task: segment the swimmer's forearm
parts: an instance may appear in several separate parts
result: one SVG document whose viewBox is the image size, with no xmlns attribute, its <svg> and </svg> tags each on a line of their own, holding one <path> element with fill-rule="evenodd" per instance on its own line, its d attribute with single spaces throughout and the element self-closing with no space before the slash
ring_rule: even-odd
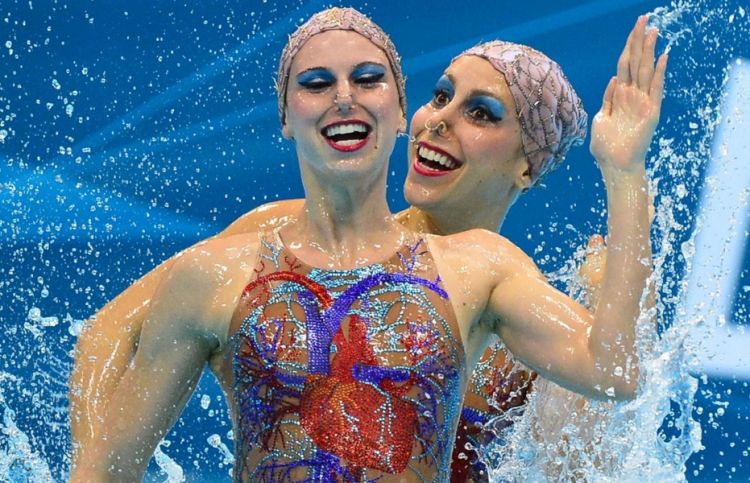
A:
<svg viewBox="0 0 750 483">
<path fill-rule="evenodd" d="M 650 226 L 648 213 L 649 199 L 645 168 L 642 163 L 640 168 L 625 172 L 612 169 L 603 169 L 608 201 L 608 226 L 609 238 L 607 259 L 600 299 L 596 312 L 589 342 L 591 350 L 596 360 L 601 366 L 607 379 L 614 378 L 615 397 L 634 397 L 638 376 L 638 366 L 635 351 L 635 325 L 641 311 L 641 301 L 651 270 L 651 251 L 649 237 Z"/>
<path fill-rule="evenodd" d="M 144 327 L 144 334 L 133 367 L 127 369 L 109 402 L 105 416 L 95 440 L 83 447 L 77 464 L 72 471 L 71 480 L 84 482 L 101 481 L 129 482 L 142 480 L 152 455 L 158 443 L 177 419 L 197 384 L 212 346 L 211 341 L 191 330 L 181 330 L 182 323 L 167 324 L 151 320 L 146 324 L 152 324 L 151 329 Z M 158 327 L 154 329 L 153 324 L 168 325 L 165 329 Z"/>
</svg>

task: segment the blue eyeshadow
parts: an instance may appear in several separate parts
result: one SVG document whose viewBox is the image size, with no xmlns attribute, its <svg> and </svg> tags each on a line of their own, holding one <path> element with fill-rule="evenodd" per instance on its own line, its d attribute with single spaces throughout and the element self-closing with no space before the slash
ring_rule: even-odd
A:
<svg viewBox="0 0 750 483">
<path fill-rule="evenodd" d="M 455 92 L 454 86 L 450 80 L 445 74 L 438 79 L 435 89 L 435 91 L 443 91 L 447 92 L 451 96 L 453 96 Z"/>
<path fill-rule="evenodd" d="M 314 68 L 305 71 L 297 75 L 297 81 L 300 85 L 305 86 L 312 83 L 319 82 L 323 82 L 332 83 L 335 79 L 332 73 L 326 69 L 322 68 Z"/>
<path fill-rule="evenodd" d="M 502 119 L 505 113 L 505 109 L 501 101 L 491 96 L 481 95 L 472 98 L 470 102 L 470 108 L 485 107 L 491 116 L 496 119 Z"/>
<path fill-rule="evenodd" d="M 363 77 L 374 77 L 383 76 L 386 72 L 385 68 L 381 65 L 374 63 L 367 63 L 357 66 L 352 73 L 352 78 L 357 79 Z"/>
</svg>

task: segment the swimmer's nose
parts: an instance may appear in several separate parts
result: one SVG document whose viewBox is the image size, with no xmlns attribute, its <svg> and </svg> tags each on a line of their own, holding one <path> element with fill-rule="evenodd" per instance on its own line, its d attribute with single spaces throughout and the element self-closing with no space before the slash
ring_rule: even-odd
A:
<svg viewBox="0 0 750 483">
<path fill-rule="evenodd" d="M 428 118 L 424 126 L 427 131 L 440 137 L 444 137 L 448 134 L 449 126 L 444 116 L 442 116 L 436 113 Z"/>
<path fill-rule="evenodd" d="M 336 94 L 334 98 L 334 102 L 339 112 L 347 112 L 351 110 L 353 103 L 352 93 L 351 88 L 348 82 L 344 81 L 339 83 Z"/>
</svg>

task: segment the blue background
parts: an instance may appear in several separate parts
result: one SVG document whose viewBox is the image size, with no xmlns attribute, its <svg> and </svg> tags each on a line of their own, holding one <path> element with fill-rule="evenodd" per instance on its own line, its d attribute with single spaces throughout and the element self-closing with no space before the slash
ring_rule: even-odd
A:
<svg viewBox="0 0 750 483">
<path fill-rule="evenodd" d="M 66 380 L 75 336 L 68 331 L 74 321 L 86 318 L 142 274 L 178 250 L 216 232 L 243 213 L 266 201 L 303 196 L 291 143 L 280 138 L 273 81 L 279 52 L 296 24 L 330 3 L 293 1 L 3 1 L 0 8 L 0 317 L 2 324 L 1 403 L 59 479 L 66 465 Z M 429 98 L 435 81 L 454 54 L 480 41 L 498 38 L 531 44 L 560 62 L 592 117 L 636 16 L 665 5 L 661 2 L 632 0 L 509 2 L 508 1 L 390 1 L 349 3 L 372 16 L 391 35 L 403 58 L 410 114 Z M 530 192 L 511 210 L 502 231 L 550 273 L 560 269 L 590 234 L 604 231 L 604 198 L 600 175 L 586 147 L 570 153 L 567 164 L 546 180 L 546 188 Z M 725 65 L 735 56 L 750 57 L 746 16 L 743 24 L 714 19 L 704 33 L 693 19 L 684 20 L 697 34 L 673 47 L 662 135 L 689 143 L 688 124 L 700 106 L 717 106 Z M 694 481 L 750 480 L 747 460 L 750 406 L 748 381 L 707 377 L 697 394 L 706 449 L 689 460 L 687 476 Z M 211 397 L 207 410 L 194 397 L 165 450 L 180 463 L 191 481 L 210 481 L 228 473 L 219 452 L 205 441 L 216 432 L 226 441 L 227 424 L 219 390 L 207 377 L 195 393 Z M 393 156 L 388 199 L 394 211 L 405 207 L 400 188 L 406 172 L 405 143 L 401 138 Z M 676 233 L 678 243 L 689 235 L 699 184 L 695 178 L 686 201 L 685 230 Z M 58 318 L 58 324 L 35 331 L 28 314 L 33 307 Z M 726 15 L 739 10 L 741 2 L 705 1 L 706 8 L 726 7 Z M 736 291 L 735 312 L 744 314 L 747 292 Z M 729 403 L 723 417 L 712 412 L 718 395 Z M 746 255 L 739 286 L 749 284 Z M 670 262 L 679 275 L 683 262 L 677 257 Z M 704 165 L 696 161 L 698 179 Z M 7 449 L 0 434 L 0 452 Z"/>
</svg>

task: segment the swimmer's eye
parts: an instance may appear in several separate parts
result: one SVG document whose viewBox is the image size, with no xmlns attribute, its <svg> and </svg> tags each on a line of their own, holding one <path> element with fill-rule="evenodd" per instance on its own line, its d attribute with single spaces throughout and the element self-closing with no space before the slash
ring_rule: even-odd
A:
<svg viewBox="0 0 750 483">
<path fill-rule="evenodd" d="M 297 82 L 301 88 L 313 91 L 321 91 L 333 85 L 334 81 L 333 75 L 324 69 L 313 69 L 300 73 L 297 77 Z"/>
<path fill-rule="evenodd" d="M 472 120 L 485 123 L 493 123 L 501 121 L 503 118 L 504 111 L 502 103 L 496 99 L 487 96 L 483 96 L 470 102 L 467 108 L 467 114 Z"/>
<path fill-rule="evenodd" d="M 378 64 L 366 63 L 357 67 L 352 74 L 352 80 L 357 84 L 366 87 L 371 87 L 383 81 L 386 74 L 385 68 Z"/>
<path fill-rule="evenodd" d="M 447 105 L 453 97 L 455 91 L 454 90 L 453 83 L 447 75 L 443 75 L 438 81 L 434 89 L 431 104 L 437 108 L 441 108 Z"/>
<path fill-rule="evenodd" d="M 371 86 L 378 83 L 382 81 L 386 73 L 381 73 L 379 74 L 369 74 L 361 76 L 355 80 L 356 83 L 362 85 L 367 86 Z"/>
<path fill-rule="evenodd" d="M 315 79 L 310 81 L 302 82 L 300 80 L 299 85 L 302 87 L 309 90 L 322 90 L 332 85 L 332 82 L 322 79 Z"/>
<path fill-rule="evenodd" d="M 451 99 L 449 92 L 443 89 L 438 88 L 434 91 L 432 99 L 431 104 L 436 107 L 443 107 L 449 103 Z"/>
<path fill-rule="evenodd" d="M 493 116 L 490 113 L 486 108 L 480 107 L 475 107 L 469 111 L 469 114 L 473 119 L 486 122 L 494 122 L 500 120 L 500 119 Z"/>
</svg>

